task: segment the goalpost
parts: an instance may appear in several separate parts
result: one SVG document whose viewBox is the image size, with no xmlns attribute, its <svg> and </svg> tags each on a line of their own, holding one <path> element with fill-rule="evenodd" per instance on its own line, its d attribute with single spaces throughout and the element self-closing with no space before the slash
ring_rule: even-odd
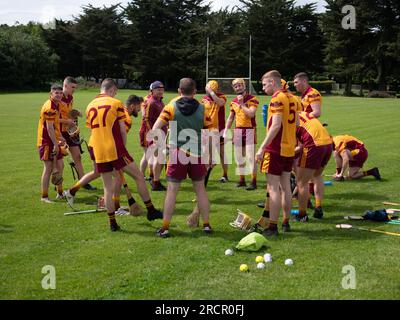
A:
<svg viewBox="0 0 400 320">
<path fill-rule="evenodd" d="M 221 92 L 228 94 L 235 94 L 231 85 L 232 81 L 236 78 L 242 78 L 246 81 L 246 86 L 250 94 L 257 94 L 257 93 L 253 86 L 251 81 L 252 75 L 252 38 L 250 34 L 249 39 L 249 46 L 248 75 L 247 77 L 243 76 L 231 77 L 226 78 L 222 77 L 209 77 L 209 56 L 210 42 L 209 37 L 207 37 L 206 64 L 206 84 L 210 80 L 217 80 L 219 84 Z"/>
</svg>

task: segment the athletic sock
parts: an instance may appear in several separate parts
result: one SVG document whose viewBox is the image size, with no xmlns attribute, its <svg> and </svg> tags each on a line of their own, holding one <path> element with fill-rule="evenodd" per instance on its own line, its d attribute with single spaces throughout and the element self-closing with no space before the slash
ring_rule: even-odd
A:
<svg viewBox="0 0 400 320">
<path fill-rule="evenodd" d="M 79 181 L 69 190 L 69 191 L 72 196 L 75 196 L 76 192 L 81 188 L 81 185 Z"/>
<path fill-rule="evenodd" d="M 132 197 L 128 199 L 128 205 L 131 206 L 136 203 L 136 200 Z"/>
<path fill-rule="evenodd" d="M 260 217 L 257 223 L 258 224 L 263 228 L 266 228 L 268 224 L 269 220 L 269 218 L 266 218 L 264 215 Z"/>
<path fill-rule="evenodd" d="M 151 199 L 147 201 L 144 201 L 144 203 L 148 212 L 151 213 L 155 211 L 156 210 L 151 200 Z"/>
<path fill-rule="evenodd" d="M 317 199 L 315 199 L 316 203 L 315 201 L 315 207 L 322 207 L 322 199 L 315 198 Z"/>
<path fill-rule="evenodd" d="M 41 195 L 42 198 L 48 198 L 48 191 L 46 190 L 42 190 Z"/>
<path fill-rule="evenodd" d="M 288 218 L 284 218 L 283 223 L 285 225 L 289 223 L 290 219 Z"/>
<path fill-rule="evenodd" d="M 277 221 L 272 221 L 270 220 L 269 224 L 268 229 L 273 230 L 277 230 Z"/>
<path fill-rule="evenodd" d="M 336 169 L 336 174 L 340 175 L 339 174 L 341 173 L 342 169 L 341 167 L 337 168 Z"/>
<path fill-rule="evenodd" d="M 63 194 L 63 188 L 62 184 L 60 184 L 56 186 L 57 193 L 62 196 Z"/>
<path fill-rule="evenodd" d="M 113 196 L 112 199 L 114 203 L 115 207 L 115 210 L 118 210 L 120 207 L 120 197 L 118 196 Z"/>
<path fill-rule="evenodd" d="M 298 217 L 301 218 L 306 216 L 307 214 L 306 210 L 304 209 L 299 209 L 299 213 Z"/>
<path fill-rule="evenodd" d="M 375 174 L 374 173 L 374 169 L 370 169 L 368 170 L 363 172 L 364 176 L 367 176 Z"/>
<path fill-rule="evenodd" d="M 155 179 L 152 180 L 153 186 L 154 187 L 159 187 L 160 185 L 160 181 L 158 180 L 153 180 Z"/>
<path fill-rule="evenodd" d="M 240 183 L 245 183 L 245 176 L 244 175 L 240 175 Z"/>
<path fill-rule="evenodd" d="M 252 174 L 252 184 L 255 185 L 257 184 L 257 174 Z"/>
<path fill-rule="evenodd" d="M 168 230 L 169 228 L 170 222 L 165 220 L 163 220 L 162 229 L 164 230 Z"/>
<path fill-rule="evenodd" d="M 108 212 L 109 221 L 110 225 L 115 225 L 117 224 L 115 216 L 115 212 Z"/>
</svg>

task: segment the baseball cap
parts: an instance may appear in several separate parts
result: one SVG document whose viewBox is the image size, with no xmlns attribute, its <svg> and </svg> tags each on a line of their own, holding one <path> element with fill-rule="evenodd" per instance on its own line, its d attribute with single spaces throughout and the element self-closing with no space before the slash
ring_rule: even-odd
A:
<svg viewBox="0 0 400 320">
<path fill-rule="evenodd" d="M 150 90 L 152 90 L 160 88 L 164 88 L 164 87 L 163 83 L 159 81 L 154 81 L 156 82 L 151 83 L 150 88 Z"/>
</svg>

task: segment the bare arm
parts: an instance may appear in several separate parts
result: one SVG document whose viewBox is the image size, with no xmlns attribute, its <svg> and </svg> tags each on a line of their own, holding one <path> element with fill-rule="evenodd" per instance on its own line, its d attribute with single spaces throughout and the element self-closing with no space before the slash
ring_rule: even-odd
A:
<svg viewBox="0 0 400 320">
<path fill-rule="evenodd" d="M 54 146 L 53 153 L 54 151 L 57 155 L 59 151 L 58 142 L 56 138 L 54 127 L 54 122 L 48 121 L 46 121 L 46 127 L 50 138 Z"/>
<path fill-rule="evenodd" d="M 127 136 L 126 131 L 126 127 L 124 121 L 121 121 L 119 122 L 121 135 L 124 146 L 126 146 Z"/>
<path fill-rule="evenodd" d="M 339 175 L 339 176 L 343 177 L 346 172 L 348 171 L 349 167 L 350 156 L 350 151 L 346 149 L 346 150 L 341 153 L 342 161 L 343 159 L 342 165 L 342 169 Z"/>
<path fill-rule="evenodd" d="M 248 118 L 254 118 L 256 114 L 256 110 L 258 110 L 254 107 L 252 107 L 248 108 L 243 105 L 240 106 L 243 111 Z"/>
<path fill-rule="evenodd" d="M 231 127 L 235 117 L 235 113 L 234 112 L 230 112 L 230 114 L 227 120 L 225 128 L 223 135 L 224 139 L 226 139 L 227 132 Z"/>
<path fill-rule="evenodd" d="M 311 107 L 313 111 L 310 113 L 313 117 L 318 118 L 321 116 L 321 103 L 319 102 L 313 102 L 312 104 L 311 102 Z"/>
</svg>

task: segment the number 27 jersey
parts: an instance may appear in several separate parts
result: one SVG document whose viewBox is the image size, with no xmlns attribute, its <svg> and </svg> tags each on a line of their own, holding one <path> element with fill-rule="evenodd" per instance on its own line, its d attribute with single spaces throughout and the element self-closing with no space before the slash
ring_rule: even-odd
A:
<svg viewBox="0 0 400 320">
<path fill-rule="evenodd" d="M 93 149 L 96 161 L 96 163 L 102 163 L 114 161 L 128 154 L 123 142 L 120 130 L 120 126 L 119 122 L 124 122 L 126 119 L 123 103 L 119 100 L 104 94 L 100 94 L 91 102 L 89 104 L 86 110 L 86 126 L 91 130 L 91 134 L 89 144 Z"/>
</svg>

